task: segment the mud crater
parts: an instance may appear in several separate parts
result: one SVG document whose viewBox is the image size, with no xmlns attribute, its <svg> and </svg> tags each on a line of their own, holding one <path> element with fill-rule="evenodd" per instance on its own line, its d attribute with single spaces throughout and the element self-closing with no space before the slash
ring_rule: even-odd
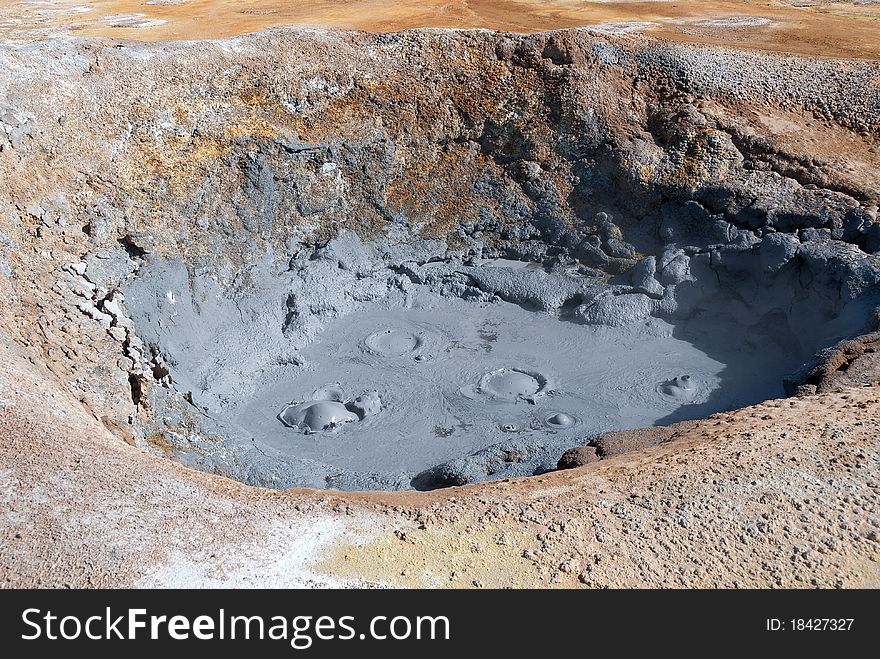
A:
<svg viewBox="0 0 880 659">
<path fill-rule="evenodd" d="M 776 250 L 778 240 L 753 242 L 747 249 L 690 250 L 662 244 L 617 277 L 587 266 L 565 251 L 540 251 L 514 259 L 497 250 L 454 252 L 443 243 L 412 237 L 406 241 L 366 240 L 346 231 L 322 247 L 297 252 L 283 269 L 269 259 L 249 269 L 250 289 L 230 294 L 213 276 L 196 274 L 179 262 L 156 259 L 146 262 L 125 293 L 138 330 L 168 375 L 163 386 L 153 388 L 153 403 L 178 460 L 252 483 L 277 487 L 308 486 L 344 489 L 427 489 L 551 471 L 564 451 L 605 432 L 692 419 L 786 395 L 785 385 L 822 348 L 863 330 L 876 303 L 876 289 L 855 287 L 847 297 L 841 282 L 853 283 L 850 270 L 834 277 L 819 269 L 828 262 Z"/>
</svg>

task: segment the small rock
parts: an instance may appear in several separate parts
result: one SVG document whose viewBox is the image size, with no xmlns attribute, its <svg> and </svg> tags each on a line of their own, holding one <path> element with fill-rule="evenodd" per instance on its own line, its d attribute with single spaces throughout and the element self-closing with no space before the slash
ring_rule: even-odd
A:
<svg viewBox="0 0 880 659">
<path fill-rule="evenodd" d="M 569 449 L 562 456 L 557 464 L 557 469 L 561 470 L 579 467 L 600 460 L 596 447 L 592 446 L 582 446 Z"/>
<path fill-rule="evenodd" d="M 567 574 L 573 572 L 575 568 L 575 564 L 572 560 L 568 560 L 559 565 L 559 570 L 562 572 Z"/>
<path fill-rule="evenodd" d="M 82 276 L 85 274 L 87 267 L 86 263 L 79 262 L 68 264 L 65 268 L 66 270 L 77 275 Z"/>
<path fill-rule="evenodd" d="M 616 258 L 631 259 L 636 256 L 636 250 L 632 245 L 616 238 L 608 238 L 605 242 L 603 248 L 606 254 Z"/>
<path fill-rule="evenodd" d="M 112 322 L 112 317 L 108 314 L 104 313 L 93 305 L 84 302 L 79 304 L 77 308 L 91 318 L 97 321 L 108 330 L 110 329 Z"/>
</svg>

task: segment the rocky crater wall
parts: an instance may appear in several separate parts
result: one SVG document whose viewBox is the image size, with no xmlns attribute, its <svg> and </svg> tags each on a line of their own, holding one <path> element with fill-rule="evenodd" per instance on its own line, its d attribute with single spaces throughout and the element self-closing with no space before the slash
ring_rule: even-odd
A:
<svg viewBox="0 0 880 659">
<path fill-rule="evenodd" d="M 285 30 L 209 43 L 149 44 L 69 40 L 3 47 L 0 83 L 0 286 L 4 288 L 3 330 L 120 437 L 145 448 L 257 484 L 294 485 L 276 472 L 250 469 L 259 460 L 238 450 L 219 456 L 211 414 L 279 358 L 279 340 L 295 355 L 331 320 L 407 286 L 460 286 L 455 295 L 501 300 L 594 326 L 623 326 L 658 318 L 679 321 L 723 309 L 735 325 L 804 341 L 802 382 L 795 372 L 791 392 L 817 370 L 810 351 L 875 329 L 878 298 L 880 68 L 877 63 L 776 57 L 569 31 L 523 36 L 485 32 L 423 31 L 385 35 Z M 543 274 L 502 278 L 475 265 L 498 258 L 541 264 Z M 471 481 L 473 462 L 441 468 L 430 483 L 458 484 Z M 590 284 L 569 291 L 571 267 Z M 434 262 L 451 271 L 426 273 Z"/>
</svg>

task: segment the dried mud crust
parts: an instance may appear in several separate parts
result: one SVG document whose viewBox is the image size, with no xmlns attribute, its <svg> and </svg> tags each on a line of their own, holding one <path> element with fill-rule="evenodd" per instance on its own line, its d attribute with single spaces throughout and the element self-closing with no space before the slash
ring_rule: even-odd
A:
<svg viewBox="0 0 880 659">
<path fill-rule="evenodd" d="M 452 489 L 441 493 L 341 494 L 306 490 L 268 491 L 197 472 L 130 447 L 116 438 L 59 387 L 51 375 L 4 341 L 0 351 L 0 448 L 0 495 L 4 512 L 0 535 L 0 583 L 4 587 L 29 586 L 384 586 L 482 587 L 501 586 L 876 587 L 880 584 L 878 495 L 880 491 L 880 388 L 876 385 L 766 403 L 691 425 L 672 442 L 574 469 L 529 479 Z"/>
<path fill-rule="evenodd" d="M 601 434 L 592 439 L 589 445 L 575 447 L 566 451 L 560 459 L 557 468 L 562 469 L 569 469 L 581 466 L 603 459 L 669 442 L 681 436 L 685 432 L 694 428 L 699 422 L 686 421 L 665 426 L 625 430 Z"/>
</svg>

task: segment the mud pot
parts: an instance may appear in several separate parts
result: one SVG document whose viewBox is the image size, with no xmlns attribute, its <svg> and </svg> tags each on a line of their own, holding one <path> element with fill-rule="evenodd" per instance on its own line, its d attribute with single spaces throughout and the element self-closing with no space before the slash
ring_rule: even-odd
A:
<svg viewBox="0 0 880 659">
<path fill-rule="evenodd" d="M 96 418 L 129 443 L 190 466 L 258 486 L 372 490 L 429 489 L 546 473 L 573 447 L 592 446 L 603 432 L 667 425 L 802 392 L 835 345 L 875 330 L 880 298 L 876 62 L 788 58 L 581 31 L 528 35 L 457 31 L 423 31 L 377 35 L 289 30 L 211 42 L 97 44 L 74 39 L 54 44 L 48 70 L 46 45 L 5 45 L 0 113 L 0 159 L 7 184 L 0 210 L 0 270 L 9 288 L 3 335 L 35 355 Z"/>
<path fill-rule="evenodd" d="M 585 265 L 567 249 L 557 248 L 553 257 L 529 260 L 451 254 L 438 243 L 430 260 L 418 260 L 409 243 L 399 244 L 393 257 L 388 243 L 364 243 L 353 234 L 343 234 L 320 248 L 295 255 L 286 271 L 254 268 L 255 292 L 225 298 L 208 278 L 190 277 L 182 265 L 157 260 L 144 266 L 125 292 L 137 334 L 145 340 L 164 379 L 159 405 L 165 423 L 202 429 L 209 440 L 171 430 L 179 458 L 197 465 L 220 464 L 225 472 L 252 483 L 283 487 L 302 485 L 348 489 L 426 489 L 553 470 L 564 451 L 601 433 L 699 418 L 785 395 L 786 383 L 821 350 L 863 330 L 878 299 L 875 291 L 841 298 L 839 291 L 853 282 L 811 268 L 810 249 L 796 238 L 773 233 L 743 249 L 722 244 L 711 250 L 672 243 L 640 246 L 645 255 L 627 274 L 614 277 Z"/>
</svg>

